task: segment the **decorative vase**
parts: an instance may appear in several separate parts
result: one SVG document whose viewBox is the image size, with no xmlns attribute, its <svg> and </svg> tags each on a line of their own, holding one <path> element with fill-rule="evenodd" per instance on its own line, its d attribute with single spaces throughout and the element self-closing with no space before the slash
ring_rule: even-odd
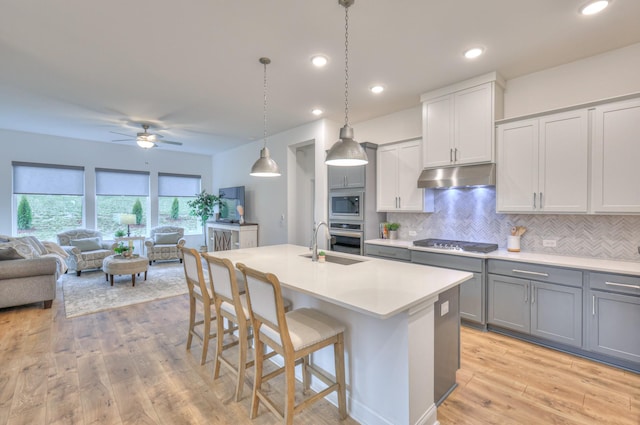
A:
<svg viewBox="0 0 640 425">
<path fill-rule="evenodd" d="M 397 234 L 397 230 L 390 230 L 389 233 L 389 239 L 393 240 L 397 239 L 398 235 Z"/>
<path fill-rule="evenodd" d="M 319 255 L 318 258 L 318 262 L 322 263 L 326 262 L 326 257 L 323 255 Z"/>
</svg>

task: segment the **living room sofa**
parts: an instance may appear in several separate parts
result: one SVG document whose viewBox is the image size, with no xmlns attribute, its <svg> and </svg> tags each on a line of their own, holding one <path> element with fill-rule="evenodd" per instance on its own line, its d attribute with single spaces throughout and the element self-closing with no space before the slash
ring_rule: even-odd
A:
<svg viewBox="0 0 640 425">
<path fill-rule="evenodd" d="M 52 257 L 40 257 L 31 259 L 17 259 L 0 261 L 0 308 L 9 307 L 40 302 L 44 302 L 44 308 L 50 308 L 56 295 L 56 283 L 58 276 L 58 265 L 56 259 Z"/>
<path fill-rule="evenodd" d="M 0 308 L 40 302 L 44 302 L 44 308 L 50 308 L 56 294 L 56 281 L 62 273 L 66 272 L 67 268 L 65 261 L 66 254 L 63 249 L 53 242 L 41 242 L 33 236 L 19 237 L 0 235 Z"/>
</svg>

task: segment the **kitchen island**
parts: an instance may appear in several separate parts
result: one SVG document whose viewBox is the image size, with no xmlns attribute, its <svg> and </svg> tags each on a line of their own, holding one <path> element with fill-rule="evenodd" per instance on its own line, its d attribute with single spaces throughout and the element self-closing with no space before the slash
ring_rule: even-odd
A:
<svg viewBox="0 0 640 425">
<path fill-rule="evenodd" d="M 352 264 L 311 262 L 309 248 L 293 245 L 277 245 L 209 253 L 215 256 L 228 259 L 237 265 L 238 261 L 252 268 L 278 275 L 284 294 L 293 301 L 294 308 L 311 307 L 319 309 L 345 323 L 346 375 L 349 416 L 363 424 L 438 424 L 434 395 L 434 305 L 440 294 L 471 278 L 471 273 L 332 252 L 331 255 Z M 313 362 L 333 375 L 333 350 L 325 350 L 313 356 Z M 327 398 L 337 405 L 334 395 Z"/>
</svg>

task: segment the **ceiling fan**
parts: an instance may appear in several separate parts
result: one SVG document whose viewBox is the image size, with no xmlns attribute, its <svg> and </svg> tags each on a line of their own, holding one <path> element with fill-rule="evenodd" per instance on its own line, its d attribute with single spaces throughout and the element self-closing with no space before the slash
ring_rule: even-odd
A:
<svg viewBox="0 0 640 425">
<path fill-rule="evenodd" d="M 148 124 L 141 124 L 144 132 L 138 132 L 135 136 L 117 132 L 111 131 L 111 133 L 129 137 L 126 139 L 111 140 L 114 142 L 119 142 L 134 141 L 141 147 L 147 149 L 152 148 L 158 145 L 155 143 L 169 144 L 181 146 L 183 144 L 180 142 L 165 140 L 159 140 L 164 136 L 157 134 L 149 133 L 148 131 L 150 127 Z"/>
</svg>

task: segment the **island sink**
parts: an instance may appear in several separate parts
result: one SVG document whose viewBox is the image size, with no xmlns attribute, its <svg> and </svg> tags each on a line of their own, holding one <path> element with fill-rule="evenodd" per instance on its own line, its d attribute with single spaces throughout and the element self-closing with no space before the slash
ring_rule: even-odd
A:
<svg viewBox="0 0 640 425">
<path fill-rule="evenodd" d="M 324 261 L 343 265 L 349 265 L 359 263 L 364 261 L 366 260 L 361 260 L 343 257 L 330 255 L 331 254 L 326 254 L 325 256 L 326 260 Z M 302 257 L 311 258 L 313 254 L 303 254 Z"/>
</svg>

